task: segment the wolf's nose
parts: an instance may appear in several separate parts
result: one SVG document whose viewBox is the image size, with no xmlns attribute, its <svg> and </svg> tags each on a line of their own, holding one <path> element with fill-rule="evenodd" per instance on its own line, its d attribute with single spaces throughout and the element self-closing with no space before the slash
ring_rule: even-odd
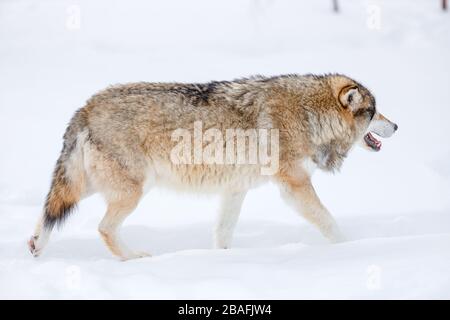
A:
<svg viewBox="0 0 450 320">
<path fill-rule="evenodd" d="M 394 124 L 394 131 L 397 131 L 398 127 L 398 125 L 396 124 Z"/>
</svg>

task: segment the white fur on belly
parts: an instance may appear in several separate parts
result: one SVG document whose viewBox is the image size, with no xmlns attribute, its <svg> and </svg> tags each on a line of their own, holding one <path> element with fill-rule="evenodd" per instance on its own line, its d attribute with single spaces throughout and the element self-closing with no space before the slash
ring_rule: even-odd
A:
<svg viewBox="0 0 450 320">
<path fill-rule="evenodd" d="M 306 173 L 310 176 L 312 176 L 315 171 L 317 167 L 317 165 L 308 157 L 302 160 L 302 166 Z"/>
</svg>

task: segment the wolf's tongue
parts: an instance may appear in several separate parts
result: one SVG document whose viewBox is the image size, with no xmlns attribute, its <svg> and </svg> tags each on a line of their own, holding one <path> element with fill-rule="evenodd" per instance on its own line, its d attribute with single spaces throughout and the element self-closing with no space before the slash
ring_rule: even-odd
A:
<svg viewBox="0 0 450 320">
<path fill-rule="evenodd" d="M 364 137 L 364 139 L 367 145 L 373 149 L 375 151 L 379 151 L 381 148 L 381 142 L 377 140 L 377 139 L 373 137 L 373 136 L 369 131 Z"/>
</svg>

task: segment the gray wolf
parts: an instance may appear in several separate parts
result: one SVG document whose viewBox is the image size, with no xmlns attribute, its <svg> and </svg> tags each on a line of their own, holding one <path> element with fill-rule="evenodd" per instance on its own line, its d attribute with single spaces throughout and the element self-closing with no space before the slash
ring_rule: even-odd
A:
<svg viewBox="0 0 450 320">
<path fill-rule="evenodd" d="M 256 77 L 202 84 L 164 83 L 135 83 L 112 86 L 94 95 L 72 118 L 65 133 L 62 151 L 55 167 L 49 193 L 35 231 L 28 243 L 31 253 L 36 257 L 42 252 L 54 227 L 63 223 L 79 201 L 95 193 L 103 195 L 107 205 L 106 213 L 98 228 L 101 236 L 112 254 L 123 260 L 147 256 L 147 253 L 131 251 L 120 239 L 120 227 L 125 218 L 133 211 L 144 194 L 153 186 L 166 186 L 180 190 L 220 193 L 222 202 L 213 242 L 217 248 L 229 248 L 233 231 L 247 190 L 271 180 L 279 185 L 283 197 L 301 215 L 317 227 L 320 232 L 333 243 L 344 239 L 334 219 L 318 198 L 311 183 L 311 176 L 316 168 L 331 172 L 338 171 L 353 146 L 358 144 L 371 151 L 380 151 L 381 143 L 375 136 L 390 137 L 398 127 L 378 112 L 374 96 L 361 84 L 343 75 L 331 74 L 327 75 L 287 75 L 271 77 Z M 249 130 L 277 130 L 275 144 L 271 145 L 272 156 L 276 152 L 277 168 L 270 174 L 261 174 L 262 163 L 207 162 L 197 161 L 175 162 L 171 156 L 177 144 L 172 135 L 179 129 L 195 130 L 195 123 L 200 121 L 203 128 L 214 129 L 219 135 L 228 129 Z M 206 148 L 207 141 L 200 145 Z M 245 151 L 252 151 L 245 145 Z"/>
</svg>

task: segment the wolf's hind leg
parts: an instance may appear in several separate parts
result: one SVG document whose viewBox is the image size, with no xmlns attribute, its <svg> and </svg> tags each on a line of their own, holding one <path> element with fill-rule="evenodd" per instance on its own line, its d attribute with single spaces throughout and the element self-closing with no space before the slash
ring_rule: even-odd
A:
<svg viewBox="0 0 450 320">
<path fill-rule="evenodd" d="M 281 190 L 284 198 L 290 204 L 307 220 L 318 228 L 321 233 L 333 243 L 341 242 L 345 240 L 337 224 L 334 219 L 325 207 L 321 203 L 313 187 L 309 178 L 300 179 L 287 176 L 281 177 L 282 186 Z"/>
<path fill-rule="evenodd" d="M 34 257 L 38 257 L 48 242 L 51 233 L 51 229 L 47 228 L 44 227 L 44 221 L 45 217 L 43 214 L 42 217 L 38 222 L 32 237 L 30 238 L 28 242 L 28 246 L 30 251 Z"/>
<path fill-rule="evenodd" d="M 218 221 L 215 228 L 214 237 L 214 244 L 215 248 L 221 249 L 225 249 L 230 247 L 232 237 L 233 233 L 235 227 L 239 216 L 243 201 L 247 192 L 248 191 L 242 191 L 244 192 L 226 193 L 222 195 L 219 217 Z"/>
<path fill-rule="evenodd" d="M 119 193 L 115 192 L 114 194 L 114 198 L 108 200 L 108 206 L 107 211 L 99 226 L 99 231 L 106 245 L 113 254 L 123 261 L 131 259 L 149 256 L 149 254 L 142 252 L 133 252 L 123 243 L 120 237 L 120 227 L 125 219 L 136 207 L 142 195 L 142 191 L 134 190 L 136 191 L 131 191 Z"/>
</svg>

